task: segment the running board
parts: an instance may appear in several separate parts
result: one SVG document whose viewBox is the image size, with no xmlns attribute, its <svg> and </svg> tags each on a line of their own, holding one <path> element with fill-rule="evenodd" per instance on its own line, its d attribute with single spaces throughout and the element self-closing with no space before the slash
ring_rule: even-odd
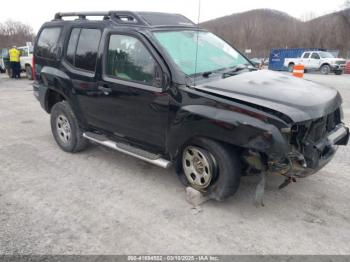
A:
<svg viewBox="0 0 350 262">
<path fill-rule="evenodd" d="M 103 135 L 96 134 L 91 132 L 85 132 L 82 136 L 89 140 L 99 144 L 110 148 L 120 152 L 134 157 L 147 162 L 163 168 L 168 168 L 171 166 L 171 162 L 167 160 L 160 157 L 160 156 L 132 146 L 130 145 L 110 140 Z"/>
</svg>

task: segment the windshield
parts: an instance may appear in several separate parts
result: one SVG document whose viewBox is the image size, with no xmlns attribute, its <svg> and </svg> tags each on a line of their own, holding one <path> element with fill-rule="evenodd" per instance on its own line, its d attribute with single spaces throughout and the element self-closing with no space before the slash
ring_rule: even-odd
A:
<svg viewBox="0 0 350 262">
<path fill-rule="evenodd" d="M 210 32 L 198 31 L 168 31 L 166 32 L 155 32 L 154 34 L 156 38 L 177 65 L 185 74 L 190 75 L 197 73 L 201 73 L 215 71 L 229 68 L 240 65 L 249 64 L 247 60 L 228 44 Z M 197 67 L 196 63 L 197 37 L 198 39 Z"/>
<path fill-rule="evenodd" d="M 320 57 L 323 58 L 334 58 L 334 57 L 331 53 L 327 52 L 319 52 Z"/>
</svg>

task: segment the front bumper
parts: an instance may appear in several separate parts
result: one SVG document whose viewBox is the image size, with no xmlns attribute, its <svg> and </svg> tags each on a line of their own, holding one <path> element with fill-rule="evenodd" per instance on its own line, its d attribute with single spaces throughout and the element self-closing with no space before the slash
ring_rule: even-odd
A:
<svg viewBox="0 0 350 262">
<path fill-rule="evenodd" d="M 332 160 L 337 150 L 339 145 L 347 145 L 349 138 L 349 129 L 343 124 L 338 124 L 332 131 L 328 133 L 326 137 L 314 144 L 310 144 L 305 147 L 303 154 L 297 151 L 291 152 L 287 158 L 288 159 L 284 159 L 275 165 L 271 167 L 274 173 L 279 173 L 287 176 L 294 177 L 305 177 L 311 175 L 315 173 L 321 169 Z M 276 170 L 276 166 L 279 167 Z"/>
<path fill-rule="evenodd" d="M 333 71 L 340 71 L 345 70 L 346 66 L 346 64 L 336 65 L 338 64 L 335 64 L 331 65 L 332 72 Z"/>
</svg>

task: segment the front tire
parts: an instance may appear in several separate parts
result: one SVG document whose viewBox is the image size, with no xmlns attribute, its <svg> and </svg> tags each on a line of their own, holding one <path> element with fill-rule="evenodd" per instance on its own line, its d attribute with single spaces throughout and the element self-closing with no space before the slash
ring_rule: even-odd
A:
<svg viewBox="0 0 350 262">
<path fill-rule="evenodd" d="M 66 101 L 62 101 L 55 104 L 51 111 L 51 127 L 52 133 L 56 142 L 63 151 L 74 153 L 84 150 L 87 146 L 88 142 L 83 136 L 83 131 L 80 129 L 77 118 L 75 116 L 69 105 Z"/>
<path fill-rule="evenodd" d="M 204 138 L 196 138 L 186 145 L 182 151 L 181 159 L 178 164 L 178 174 L 181 180 L 186 186 L 190 186 L 201 192 L 204 195 L 210 198 L 219 201 L 224 200 L 235 194 L 239 187 L 241 174 L 240 158 L 238 152 L 229 146 L 216 141 Z"/>
<path fill-rule="evenodd" d="M 325 75 L 329 74 L 331 70 L 331 69 L 329 65 L 322 65 L 320 69 L 321 73 Z"/>
<path fill-rule="evenodd" d="M 32 80 L 33 80 L 32 67 L 28 65 L 25 67 L 26 75 L 27 79 Z"/>
</svg>

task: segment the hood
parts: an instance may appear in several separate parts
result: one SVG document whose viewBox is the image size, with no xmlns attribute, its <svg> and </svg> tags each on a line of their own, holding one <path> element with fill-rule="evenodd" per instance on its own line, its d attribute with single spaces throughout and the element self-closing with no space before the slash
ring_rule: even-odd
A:
<svg viewBox="0 0 350 262">
<path fill-rule="evenodd" d="M 339 58 L 322 58 L 322 60 L 327 61 L 331 63 L 333 62 L 334 63 L 338 61 L 347 61 L 345 59 Z"/>
<path fill-rule="evenodd" d="M 223 79 L 213 81 L 194 87 L 198 90 L 201 90 L 214 95 L 218 95 L 245 102 L 274 110 L 279 112 L 289 117 L 295 122 L 300 122 L 321 117 L 333 112 L 341 105 L 341 97 L 337 90 L 306 80 L 280 73 L 266 70 L 260 70 L 241 74 Z"/>
</svg>

